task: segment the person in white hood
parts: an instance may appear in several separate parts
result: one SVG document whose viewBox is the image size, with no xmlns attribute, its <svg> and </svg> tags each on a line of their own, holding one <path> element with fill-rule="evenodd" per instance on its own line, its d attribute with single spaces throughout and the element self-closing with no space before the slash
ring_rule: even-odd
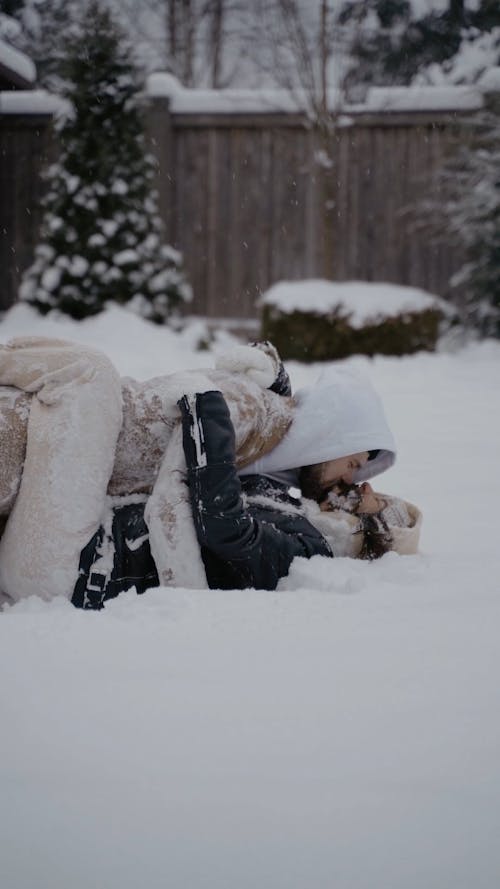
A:
<svg viewBox="0 0 500 889">
<path fill-rule="evenodd" d="M 303 500 L 304 511 L 308 519 L 327 541 L 335 557 L 346 557 L 373 560 L 392 550 L 401 555 L 417 554 L 418 549 L 422 518 L 420 511 L 414 504 L 392 496 L 374 491 L 368 481 L 358 486 L 339 483 L 333 486 L 320 503 Z"/>
<path fill-rule="evenodd" d="M 314 386 L 298 390 L 294 397 L 295 406 L 291 425 L 282 440 L 272 451 L 242 470 L 243 475 L 260 474 L 293 487 L 300 487 L 306 496 L 319 500 L 322 491 L 326 491 L 337 481 L 356 484 L 369 480 L 393 465 L 396 457 L 395 443 L 386 419 L 381 401 L 369 381 L 346 369 L 334 367 L 326 369 Z"/>
</svg>

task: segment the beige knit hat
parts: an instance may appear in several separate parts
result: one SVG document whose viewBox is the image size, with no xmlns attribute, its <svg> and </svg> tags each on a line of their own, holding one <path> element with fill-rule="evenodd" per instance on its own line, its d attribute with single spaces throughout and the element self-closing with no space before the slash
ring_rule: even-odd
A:
<svg viewBox="0 0 500 889">
<path fill-rule="evenodd" d="M 345 508 L 334 508 L 330 511 L 322 511 L 315 502 L 303 499 L 303 503 L 307 517 L 327 540 L 335 556 L 347 556 L 353 558 L 358 558 L 362 549 L 364 537 L 359 516 Z M 418 552 L 422 515 L 419 509 L 412 503 L 383 494 L 379 494 L 387 501 L 387 505 L 381 513 L 386 527 L 379 521 L 381 532 L 388 530 L 392 540 L 389 549 L 401 555 L 410 555 Z M 373 515 L 379 518 L 380 514 Z"/>
<path fill-rule="evenodd" d="M 402 555 L 417 554 L 422 522 L 422 514 L 416 506 L 409 502 L 383 495 L 388 502 L 388 506 L 382 511 L 382 515 L 388 526 L 393 541 L 390 549 Z"/>
</svg>

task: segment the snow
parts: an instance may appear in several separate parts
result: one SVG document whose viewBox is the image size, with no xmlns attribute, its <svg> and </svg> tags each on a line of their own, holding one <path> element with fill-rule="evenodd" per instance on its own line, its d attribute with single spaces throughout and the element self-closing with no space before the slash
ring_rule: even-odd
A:
<svg viewBox="0 0 500 889">
<path fill-rule="evenodd" d="M 137 251 L 131 249 L 127 249 L 122 251 L 114 256 L 113 261 L 118 266 L 136 263 L 139 261 L 139 257 Z"/>
<path fill-rule="evenodd" d="M 13 91 L 4 91 L 0 92 L 0 112 L 3 114 L 29 114 L 52 115 L 62 115 L 68 110 L 68 103 L 64 100 L 44 90 L 28 90 L 24 91 L 18 90 Z"/>
<path fill-rule="evenodd" d="M 175 114 L 204 113 L 217 114 L 292 113 L 308 109 L 310 100 L 305 92 L 274 89 L 229 89 L 219 90 L 183 88 L 171 75 L 158 73 L 149 76 L 147 93 L 152 98 L 169 97 L 170 110 Z M 333 111 L 341 109 L 348 114 L 389 111 L 394 112 L 470 111 L 480 109 L 483 104 L 482 93 L 497 89 L 486 76 L 478 87 L 453 85 L 447 86 L 374 87 L 368 90 L 365 103 L 353 105 L 342 104 L 339 92 L 332 88 L 329 92 L 329 106 Z M 64 100 L 44 90 L 0 92 L 0 112 L 7 114 L 33 114 L 60 115 L 66 114 L 69 106 Z M 118 188 L 127 188 L 126 183 L 120 181 Z"/>
<path fill-rule="evenodd" d="M 126 182 L 122 179 L 117 179 L 113 182 L 111 190 L 113 194 L 123 195 L 128 193 L 129 188 Z"/>
<path fill-rule="evenodd" d="M 366 109 L 372 111 L 412 112 L 437 111 L 470 111 L 480 109 L 483 104 L 481 92 L 476 88 L 469 86 L 412 86 L 408 87 L 371 87 L 368 91 L 366 99 Z"/>
<path fill-rule="evenodd" d="M 436 297 L 417 288 L 383 283 L 373 283 L 361 281 L 353 281 L 337 283 L 319 279 L 295 282 L 281 282 L 271 287 L 260 299 L 261 305 L 271 306 L 283 314 L 301 311 L 324 315 L 337 311 L 344 316 L 348 315 L 352 327 L 359 328 L 371 321 L 411 312 L 420 312 L 433 308 L 438 308 L 446 314 L 449 310 L 449 305 Z"/>
<path fill-rule="evenodd" d="M 498 77 L 489 83 L 489 72 L 497 66 L 500 60 L 500 28 L 497 27 L 488 32 L 478 32 L 473 29 L 465 32 L 457 52 L 450 58 L 440 64 L 434 63 L 418 73 L 414 79 L 415 84 L 433 84 L 437 86 L 460 84 L 475 84 L 482 92 L 499 91 Z"/>
<path fill-rule="evenodd" d="M 71 275 L 75 277 L 83 277 L 88 270 L 89 265 L 87 260 L 83 257 L 78 255 L 73 255 L 68 266 L 68 270 Z"/>
<path fill-rule="evenodd" d="M 153 98 L 169 98 L 171 112 L 176 113 L 252 113 L 295 112 L 308 107 L 310 100 L 307 94 L 302 90 L 286 90 L 270 88 L 262 89 L 192 89 L 184 88 L 174 76 L 163 72 L 155 72 L 148 77 L 146 88 L 148 95 Z M 329 107 L 336 108 L 340 98 L 339 92 L 332 88 L 329 92 Z"/>
<path fill-rule="evenodd" d="M 106 237 L 111 238 L 114 236 L 119 226 L 117 221 L 113 219 L 109 220 L 100 220 L 99 224 Z"/>
<path fill-rule="evenodd" d="M 167 72 L 154 72 L 148 76 L 146 83 L 146 93 L 152 98 L 158 98 L 169 97 L 184 89 L 182 83 L 173 75 Z"/>
<path fill-rule="evenodd" d="M 50 292 L 54 291 L 57 287 L 60 281 L 61 277 L 61 272 L 59 268 L 52 266 L 45 271 L 42 277 L 41 281 L 41 285 L 43 289 Z"/>
<path fill-rule="evenodd" d="M 301 90 L 257 89 L 185 89 L 174 76 L 161 72 L 157 72 L 148 76 L 146 91 L 151 98 L 167 97 L 170 101 L 170 110 L 174 113 L 239 113 L 292 112 L 308 108 L 311 98 Z M 365 103 L 352 105 L 342 103 L 340 91 L 329 89 L 329 107 L 333 110 L 341 109 L 349 113 L 357 113 L 379 111 L 417 112 L 426 111 L 467 111 L 479 109 L 483 104 L 481 90 L 471 86 L 456 85 L 420 86 L 406 87 L 372 87 L 368 90 Z"/>
<path fill-rule="evenodd" d="M 36 69 L 34 64 L 28 56 L 16 49 L 0 38 L 0 65 L 4 66 L 25 80 L 29 83 L 34 83 L 36 79 Z"/>
<path fill-rule="evenodd" d="M 34 598 L 0 614 L 2 837 L 0 843 L 3 883 L 11 889 L 84 889 L 91 885 L 115 889 L 149 888 L 318 889 L 489 889 L 497 884 L 500 867 L 497 820 L 500 792 L 499 644 L 498 445 L 500 432 L 500 342 L 485 342 L 446 352 L 402 358 L 354 358 L 345 363 L 368 373 L 383 399 L 399 445 L 399 462 L 379 480 L 381 489 L 403 495 L 422 507 L 424 519 L 420 556 L 388 555 L 375 564 L 345 560 L 297 561 L 280 592 L 159 590 L 122 596 L 100 613 L 81 613 L 61 599 L 46 604 Z M 41 319 L 23 304 L 2 316 L 0 339 L 32 333 L 66 337 L 105 349 L 121 372 L 140 377 L 214 363 L 211 353 L 194 351 L 204 324 L 192 324 L 181 334 L 149 324 L 118 307 L 79 324 L 51 316 Z M 321 368 L 294 364 L 289 367 L 295 388 L 313 382 Z"/>
<path fill-rule="evenodd" d="M 479 81 L 479 86 L 484 93 L 496 92 L 500 92 L 500 66 L 496 66 L 486 70 Z"/>
</svg>

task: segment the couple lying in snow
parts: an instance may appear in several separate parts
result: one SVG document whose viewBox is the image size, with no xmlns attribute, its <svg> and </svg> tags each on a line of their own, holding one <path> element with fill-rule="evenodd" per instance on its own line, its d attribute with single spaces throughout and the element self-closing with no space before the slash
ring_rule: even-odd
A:
<svg viewBox="0 0 500 889">
<path fill-rule="evenodd" d="M 394 444 L 379 399 L 368 384 L 346 370 L 328 369 L 313 388 L 298 391 L 292 399 L 288 377 L 272 345 L 238 347 L 219 359 L 215 370 L 171 374 L 142 383 L 121 377 L 102 353 L 64 341 L 28 337 L 0 347 L 0 513 L 5 523 L 0 544 L 0 588 L 7 603 L 35 594 L 47 599 L 62 594 L 83 608 L 101 608 L 104 601 L 133 586 L 139 593 L 152 586 L 274 589 L 296 556 L 343 556 L 374 558 L 391 548 L 403 554 L 417 551 L 420 515 L 415 506 L 374 492 L 366 481 L 393 464 Z M 303 499 L 290 496 L 290 487 L 301 487 Z"/>
</svg>

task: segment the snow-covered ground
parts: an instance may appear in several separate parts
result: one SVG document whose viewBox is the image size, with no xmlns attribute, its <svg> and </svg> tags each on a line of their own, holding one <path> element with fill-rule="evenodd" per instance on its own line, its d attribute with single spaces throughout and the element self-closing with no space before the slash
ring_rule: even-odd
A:
<svg viewBox="0 0 500 889">
<path fill-rule="evenodd" d="M 500 550 L 499 537 L 500 343 L 485 342 L 455 352 L 404 358 L 351 359 L 368 374 L 381 394 L 399 445 L 399 461 L 380 481 L 380 488 L 414 500 L 425 513 L 420 556 L 387 555 L 377 563 L 319 559 L 296 562 L 283 589 L 275 593 L 168 590 L 119 597 L 101 613 L 80 613 L 65 601 L 30 600 L 0 614 L 1 812 L 0 852 L 2 887 L 18 889 L 308 889 L 494 889 L 500 877 L 498 814 L 500 802 Z M 17 307 L 0 322 L 0 340 L 27 333 L 48 333 L 90 343 L 107 351 L 122 372 L 141 377 L 211 363 L 211 353 L 194 351 L 201 327 L 178 334 L 149 325 L 118 309 L 78 325 L 35 317 L 27 307 Z M 295 387 L 314 381 L 318 366 L 289 365 Z"/>
</svg>

